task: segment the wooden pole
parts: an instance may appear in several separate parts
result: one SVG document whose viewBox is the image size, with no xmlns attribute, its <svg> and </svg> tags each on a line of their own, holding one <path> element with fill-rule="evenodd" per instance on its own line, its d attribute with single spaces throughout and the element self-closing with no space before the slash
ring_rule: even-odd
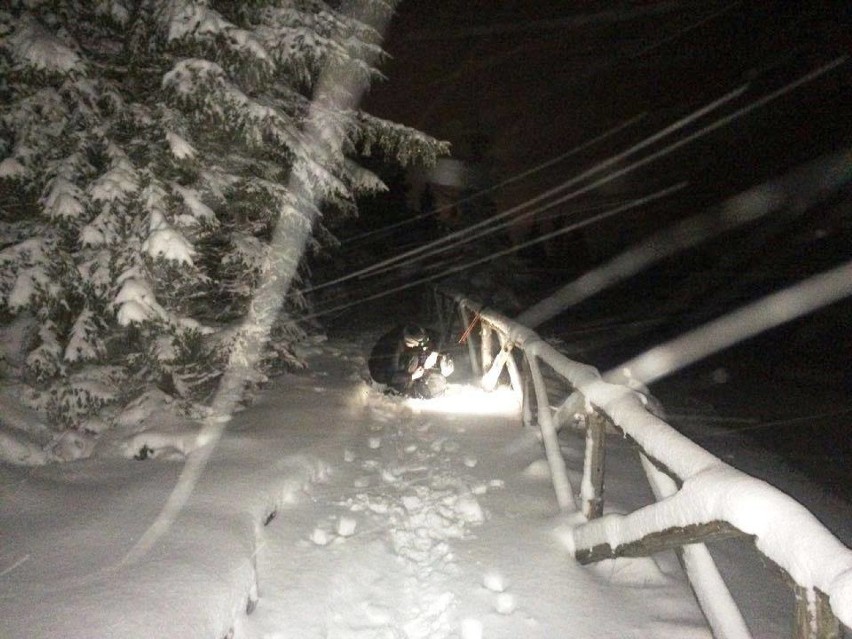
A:
<svg viewBox="0 0 852 639">
<path fill-rule="evenodd" d="M 522 422 L 525 427 L 532 427 L 537 420 L 533 410 L 534 406 L 534 400 L 531 375 L 527 358 L 523 357 L 522 388 Z"/>
<path fill-rule="evenodd" d="M 482 379 L 481 385 L 483 389 L 489 392 L 494 390 L 496 388 L 499 377 L 509 358 L 509 350 L 501 349 L 496 358 L 494 358 L 489 369 Z"/>
<path fill-rule="evenodd" d="M 523 392 L 523 383 L 521 379 L 521 375 L 513 354 L 514 345 L 501 333 L 497 333 L 502 349 L 506 350 L 507 354 L 506 367 L 509 374 L 510 383 L 514 391 L 519 394 Z"/>
<path fill-rule="evenodd" d="M 535 357 L 527 354 L 527 358 L 536 395 L 537 414 L 538 424 L 541 432 L 547 460 L 550 468 L 552 481 L 559 507 L 564 511 L 576 510 L 577 507 L 573 497 L 573 491 L 567 473 L 565 462 L 562 456 L 550 411 L 544 380 Z"/>
<path fill-rule="evenodd" d="M 690 585 L 702 611 L 716 639 L 751 639 L 751 634 L 737 605 L 706 546 L 702 544 L 690 544 L 679 549 L 677 555 L 687 575 Z M 673 495 L 679 490 L 680 484 L 651 458 L 642 452 L 640 459 L 655 498 L 659 501 Z"/>
<path fill-rule="evenodd" d="M 796 604 L 795 617 L 794 639 L 838 639 L 842 637 L 839 620 L 832 612 L 827 595 L 814 588 L 807 588 L 794 584 L 794 592 Z"/>
<path fill-rule="evenodd" d="M 605 443 L 606 421 L 600 414 L 594 412 L 587 415 L 587 420 L 584 467 L 581 488 L 581 496 L 583 513 L 588 520 L 600 518 L 603 514 L 604 496 Z"/>
<path fill-rule="evenodd" d="M 481 365 L 483 373 L 486 371 L 490 371 L 493 361 L 492 352 L 492 336 L 493 332 L 490 324 L 484 321 L 480 321 L 480 337 Z"/>
<path fill-rule="evenodd" d="M 650 533 L 635 541 L 619 545 L 613 548 L 607 541 L 590 547 L 581 547 L 576 550 L 575 557 L 579 563 L 583 565 L 603 560 L 624 557 L 646 557 L 667 550 L 677 550 L 682 546 L 747 536 L 746 534 L 727 523 L 722 521 L 714 521 L 706 523 L 678 526 Z"/>
<path fill-rule="evenodd" d="M 472 371 L 475 377 L 481 377 L 482 375 L 479 358 L 477 358 L 476 351 L 471 339 L 468 337 L 467 341 L 468 352 Z M 458 306 L 458 311 L 462 326 L 466 328 L 469 324 L 469 319 L 466 309 L 461 305 Z"/>
</svg>

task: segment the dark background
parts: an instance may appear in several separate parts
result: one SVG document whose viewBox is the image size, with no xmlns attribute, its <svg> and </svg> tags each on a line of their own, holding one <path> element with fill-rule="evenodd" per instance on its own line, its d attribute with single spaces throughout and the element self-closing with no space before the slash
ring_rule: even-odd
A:
<svg viewBox="0 0 852 639">
<path fill-rule="evenodd" d="M 727 114 L 852 50 L 849 2 L 605 2 L 444 0 L 440 2 L 402 1 L 384 44 L 391 57 L 382 67 L 388 81 L 374 85 L 363 106 L 371 113 L 408 124 L 453 144 L 453 158 L 480 166 L 493 185 L 550 159 L 639 114 L 645 117 L 613 137 L 510 186 L 489 193 L 494 211 L 502 211 L 543 192 L 747 82 L 748 93 L 718 115 Z M 852 64 L 847 60 L 841 67 L 654 163 L 550 212 L 549 219 L 519 225 L 503 239 L 508 244 L 558 226 L 581 206 L 601 206 L 686 180 L 689 186 L 675 197 L 520 254 L 519 262 L 526 275 L 518 309 L 500 309 L 510 315 L 655 231 L 813 159 L 852 148 Z M 780 454 L 797 469 L 819 479 L 828 491 L 852 498 L 852 374 L 852 304 L 847 300 L 722 352 L 654 385 L 652 389 L 677 416 L 671 420 L 712 450 L 713 440 L 701 441 L 702 429 L 729 428 Z M 542 334 L 561 339 L 568 355 L 606 369 L 760 296 L 852 258 L 852 197 L 847 186 L 801 217 L 774 216 L 669 259 L 540 327 Z M 418 198 L 402 175 L 391 175 L 392 192 L 366 207 L 385 210 L 382 222 L 412 214 Z M 378 252 L 418 243 L 416 227 L 404 227 L 384 238 Z"/>
<path fill-rule="evenodd" d="M 749 80 L 756 97 L 852 49 L 848 3 L 796 2 L 660 2 L 622 3 L 606 2 L 445 0 L 437 2 L 403 1 L 385 39 L 391 58 L 383 67 L 389 81 L 375 85 L 364 106 L 370 111 L 413 126 L 452 143 L 454 157 L 466 160 L 482 159 L 498 181 L 555 156 L 640 113 L 648 114 L 640 125 L 592 150 L 595 158 L 619 149 Z M 849 140 L 850 76 L 848 66 L 743 119 L 630 180 L 637 183 L 651 174 L 683 175 L 691 180 L 697 203 L 711 202 L 722 192 L 750 184 Z M 586 156 L 564 164 L 498 194 L 498 209 L 504 209 L 565 178 Z"/>
</svg>

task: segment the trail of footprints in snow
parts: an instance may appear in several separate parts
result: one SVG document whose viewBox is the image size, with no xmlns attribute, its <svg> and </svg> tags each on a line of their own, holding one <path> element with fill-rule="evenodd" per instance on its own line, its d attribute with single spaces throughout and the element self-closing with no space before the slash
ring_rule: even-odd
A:
<svg viewBox="0 0 852 639">
<path fill-rule="evenodd" d="M 355 494 L 344 498 L 337 503 L 347 511 L 338 516 L 330 528 L 327 523 L 318 525 L 310 535 L 310 541 L 322 547 L 360 533 L 383 535 L 402 564 L 409 600 L 415 603 L 410 611 L 401 611 L 404 619 L 401 629 L 405 637 L 438 639 L 461 634 L 462 639 L 476 639 L 482 635 L 482 624 L 476 619 L 464 619 L 459 630 L 452 627 L 451 613 L 455 605 L 455 594 L 446 590 L 446 580 L 459 571 L 450 541 L 468 536 L 470 528 L 482 524 L 487 517 L 477 498 L 489 489 L 502 487 L 502 480 L 480 481 L 464 473 L 477 465 L 476 457 L 459 454 L 460 445 L 449 437 L 433 435 L 430 421 L 394 423 L 399 415 L 374 410 L 375 421 L 367 427 L 363 459 L 353 450 L 344 450 L 343 459 L 350 464 L 359 464 L 364 473 L 354 481 Z M 505 583 L 498 573 L 485 574 L 482 585 L 496 594 L 495 609 L 502 614 L 510 614 L 515 608 L 514 596 L 505 592 Z M 377 625 L 393 625 L 385 614 L 374 617 Z M 399 636 L 394 630 L 387 636 Z M 365 608 L 374 605 L 365 601 Z"/>
</svg>

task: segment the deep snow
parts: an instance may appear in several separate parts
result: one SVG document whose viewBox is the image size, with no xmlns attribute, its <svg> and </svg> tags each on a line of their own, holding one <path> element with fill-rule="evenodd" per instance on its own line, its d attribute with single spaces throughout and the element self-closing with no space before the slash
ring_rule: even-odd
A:
<svg viewBox="0 0 852 639">
<path fill-rule="evenodd" d="M 157 516 L 193 450 L 196 426 L 167 422 L 160 413 L 104 436 L 90 458 L 64 464 L 29 467 L 0 465 L 0 637 L 226 637 L 396 637 L 710 637 L 674 555 L 609 561 L 581 568 L 570 557 L 571 531 L 580 516 L 559 514 L 541 444 L 535 432 L 523 428 L 511 395 L 452 388 L 454 397 L 467 392 L 466 410 L 477 396 L 484 401 L 482 412 L 461 411 L 451 402 L 407 402 L 382 395 L 365 382 L 365 356 L 371 336 L 313 344 L 305 352 L 312 364 L 310 372 L 277 378 L 251 406 L 233 417 L 179 518 L 140 560 L 131 551 Z M 756 637 L 789 636 L 792 599 L 788 590 L 745 544 L 726 542 L 713 550 L 744 603 L 743 612 Z M 607 511 L 626 512 L 653 500 L 634 450 L 620 437 L 608 437 Z M 580 487 L 583 436 L 566 430 L 560 440 L 574 488 Z M 129 459 L 145 445 L 154 452 L 145 462 Z"/>
</svg>

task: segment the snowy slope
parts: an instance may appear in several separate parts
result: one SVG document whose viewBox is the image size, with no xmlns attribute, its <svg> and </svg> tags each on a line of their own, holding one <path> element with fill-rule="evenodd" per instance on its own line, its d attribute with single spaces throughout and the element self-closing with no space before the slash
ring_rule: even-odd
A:
<svg viewBox="0 0 852 639">
<path fill-rule="evenodd" d="M 572 563 L 565 544 L 572 521 L 557 515 L 548 471 L 537 437 L 521 428 L 516 413 L 505 418 L 431 412 L 429 402 L 410 406 L 369 392 L 363 395 L 365 421 L 349 421 L 343 448 L 336 441 L 329 448 L 335 470 L 324 485 L 312 487 L 312 500 L 294 506 L 268 525 L 258 560 L 262 597 L 255 613 L 239 627 L 249 637 L 552 637 L 556 636 L 623 637 L 708 636 L 686 585 L 669 562 L 666 573 L 651 560 L 632 560 L 586 570 Z"/>
<path fill-rule="evenodd" d="M 538 436 L 520 425 L 517 409 L 505 395 L 487 396 L 482 411 L 461 413 L 453 404 L 407 403 L 379 394 L 364 382 L 364 350 L 368 342 L 337 341 L 311 347 L 312 372 L 277 379 L 250 408 L 234 416 L 182 513 L 140 560 L 130 553 L 160 511 L 183 468 L 179 449 L 191 451 L 192 432 L 153 422 L 141 433 L 128 431 L 126 441 L 172 452 L 138 463 L 116 454 L 122 446 L 104 446 L 89 460 L 33 468 L 0 466 L 0 636 L 7 637 L 297 637 L 607 637 L 710 637 L 674 556 L 610 561 L 580 568 L 570 556 L 571 529 L 579 517 L 559 514 Z M 634 451 L 617 436 L 609 444 L 608 463 L 619 470 L 607 485 L 608 511 L 624 513 L 652 500 Z M 744 611 L 757 636 L 788 636 L 789 592 L 770 592 L 769 599 L 754 596 L 754 609 Z M 574 486 L 579 486 L 583 438 L 566 432 L 561 442 Z M 760 593 L 766 576 L 747 574 L 737 582 L 748 591 Z M 743 548 L 721 548 L 728 564 L 736 566 Z M 468 394 L 467 409 L 479 392 Z"/>
<path fill-rule="evenodd" d="M 625 570 L 654 585 L 657 598 L 573 565 L 554 531 L 568 524 L 556 518 L 551 488 L 535 435 L 520 429 L 517 417 L 432 415 L 377 394 L 360 377 L 359 347 L 333 347 L 316 357 L 312 375 L 279 379 L 255 405 L 235 417 L 181 516 L 142 560 L 128 565 L 124 559 L 159 512 L 183 465 L 166 457 L 137 462 L 106 455 L 68 464 L 33 468 L 3 467 L 0 519 L 3 532 L 0 635 L 44 637 L 149 636 L 224 637 L 237 622 L 236 636 L 273 636 L 279 632 L 303 636 L 476 636 L 477 628 L 488 628 L 488 636 L 549 636 L 558 629 L 578 628 L 577 615 L 582 609 L 588 637 L 609 626 L 615 635 L 667 636 L 661 629 L 676 624 L 700 628 L 701 618 L 681 578 L 663 575 L 653 562 L 632 562 Z M 151 448 L 171 443 L 154 424 Z M 604 613 L 616 603 L 623 612 L 614 617 Z M 244 614 L 260 594 L 253 616 Z M 137 446 L 145 435 L 130 438 Z"/>
</svg>

